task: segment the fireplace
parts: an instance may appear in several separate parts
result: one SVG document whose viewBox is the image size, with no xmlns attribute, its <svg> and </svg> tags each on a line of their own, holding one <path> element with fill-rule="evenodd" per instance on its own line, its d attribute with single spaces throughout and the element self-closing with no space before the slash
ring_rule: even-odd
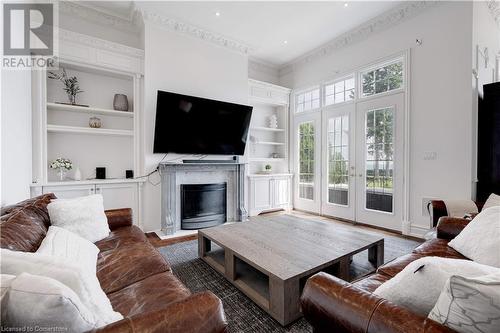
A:
<svg viewBox="0 0 500 333">
<path fill-rule="evenodd" d="M 227 184 L 225 183 L 207 184 L 181 184 L 181 229 L 189 230 L 200 229 L 214 226 L 225 223 L 227 219 L 226 210 L 227 212 Z"/>
</svg>

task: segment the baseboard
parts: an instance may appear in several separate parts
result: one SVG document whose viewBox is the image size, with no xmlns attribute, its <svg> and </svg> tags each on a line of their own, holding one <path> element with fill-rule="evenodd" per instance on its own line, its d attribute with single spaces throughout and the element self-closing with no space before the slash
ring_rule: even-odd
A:
<svg viewBox="0 0 500 333">
<path fill-rule="evenodd" d="M 424 236 L 431 230 L 427 227 L 419 226 L 415 225 L 411 225 L 410 227 L 410 231 L 409 235 L 415 237 L 419 238 L 424 239 Z"/>
</svg>

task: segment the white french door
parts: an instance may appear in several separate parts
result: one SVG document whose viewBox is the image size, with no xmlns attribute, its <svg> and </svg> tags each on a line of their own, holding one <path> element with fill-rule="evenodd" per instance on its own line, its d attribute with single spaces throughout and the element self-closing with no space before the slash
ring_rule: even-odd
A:
<svg viewBox="0 0 500 333">
<path fill-rule="evenodd" d="M 404 136 L 404 93 L 400 92 L 350 103 L 325 107 L 321 111 L 296 117 L 294 126 L 295 140 L 295 161 L 296 171 L 294 197 L 295 208 L 307 211 L 359 222 L 395 230 L 401 230 L 403 204 Z"/>
<path fill-rule="evenodd" d="M 321 152 L 321 112 L 306 114 L 296 117 L 294 124 L 294 141 L 295 146 L 294 153 L 295 180 L 294 183 L 294 206 L 296 209 L 319 213 L 321 201 Z"/>
<path fill-rule="evenodd" d="M 355 106 L 353 103 L 327 107 L 323 113 L 322 140 L 322 193 L 321 214 L 332 216 L 350 220 L 355 220 L 355 186 L 356 176 L 354 172 L 355 166 L 354 131 L 355 125 L 354 116 Z"/>
<path fill-rule="evenodd" d="M 355 171 L 357 176 L 355 182 L 356 204 L 355 221 L 395 230 L 401 230 L 402 224 L 403 196 L 404 148 L 404 93 L 397 93 L 371 99 L 356 103 L 356 162 Z"/>
</svg>

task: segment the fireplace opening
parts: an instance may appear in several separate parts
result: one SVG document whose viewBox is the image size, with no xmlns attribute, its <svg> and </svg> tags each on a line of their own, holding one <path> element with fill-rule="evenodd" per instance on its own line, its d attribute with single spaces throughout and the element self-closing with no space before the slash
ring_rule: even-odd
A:
<svg viewBox="0 0 500 333">
<path fill-rule="evenodd" d="M 187 184 L 181 185 L 181 229 L 189 230 L 200 229 L 214 226 L 225 223 L 227 218 L 226 214 L 227 210 L 227 183 L 218 183 L 216 184 Z"/>
</svg>

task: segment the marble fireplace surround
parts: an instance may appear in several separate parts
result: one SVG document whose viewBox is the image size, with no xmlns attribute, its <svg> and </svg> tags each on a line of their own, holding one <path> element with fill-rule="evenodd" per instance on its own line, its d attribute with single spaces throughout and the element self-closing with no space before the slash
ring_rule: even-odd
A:
<svg viewBox="0 0 500 333">
<path fill-rule="evenodd" d="M 181 230 L 181 185 L 186 184 L 209 184 L 227 182 L 227 221 L 245 221 L 248 215 L 244 205 L 244 188 L 245 164 L 241 163 L 216 163 L 161 163 L 159 167 L 161 178 L 161 230 L 164 235 L 172 235 Z"/>
</svg>

